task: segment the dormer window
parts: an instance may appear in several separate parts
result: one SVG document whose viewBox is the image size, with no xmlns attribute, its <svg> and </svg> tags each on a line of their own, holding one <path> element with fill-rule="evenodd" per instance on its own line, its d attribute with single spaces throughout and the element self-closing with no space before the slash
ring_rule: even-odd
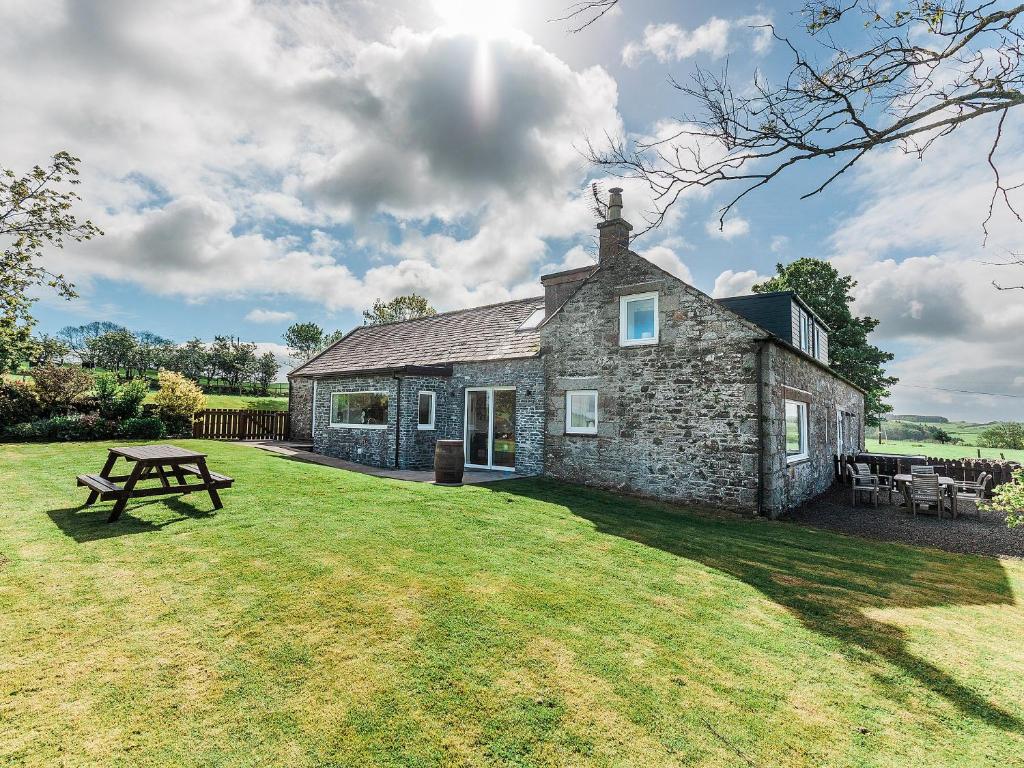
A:
<svg viewBox="0 0 1024 768">
<path fill-rule="evenodd" d="M 803 351 L 809 354 L 813 354 L 812 347 L 812 339 L 811 335 L 812 325 L 810 316 L 804 310 L 798 309 L 799 317 L 799 348 Z"/>
<path fill-rule="evenodd" d="M 658 292 L 651 292 L 624 296 L 620 296 L 620 346 L 632 346 L 657 344 L 659 335 L 658 318 Z"/>
</svg>

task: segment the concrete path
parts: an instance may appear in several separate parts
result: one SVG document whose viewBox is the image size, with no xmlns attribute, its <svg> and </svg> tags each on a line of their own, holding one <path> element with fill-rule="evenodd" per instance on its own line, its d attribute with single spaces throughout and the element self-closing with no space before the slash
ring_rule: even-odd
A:
<svg viewBox="0 0 1024 768">
<path fill-rule="evenodd" d="M 311 446 L 307 443 L 297 443 L 281 441 L 242 441 L 241 444 L 246 445 L 294 459 L 374 476 L 413 482 L 434 483 L 434 472 L 430 470 L 402 470 L 378 468 L 315 453 L 310 450 Z M 511 472 L 484 470 L 465 470 L 463 484 L 481 484 L 518 478 L 523 476 Z"/>
</svg>

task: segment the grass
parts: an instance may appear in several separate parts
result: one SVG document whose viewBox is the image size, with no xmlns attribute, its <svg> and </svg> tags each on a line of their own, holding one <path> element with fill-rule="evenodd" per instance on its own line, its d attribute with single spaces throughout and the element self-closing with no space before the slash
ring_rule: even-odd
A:
<svg viewBox="0 0 1024 768">
<path fill-rule="evenodd" d="M 537 479 L 454 489 L 386 480 L 293 461 L 244 446 L 193 441 L 209 453 L 211 468 L 237 478 L 216 514 L 205 496 L 133 504 L 117 524 L 104 523 L 110 504 L 81 509 L 84 492 L 74 487 L 74 474 L 100 468 L 105 444 L 0 445 L 0 765 L 222 766 L 435 765 L 969 766 L 1013 764 L 1024 751 L 1024 563 L 882 544 L 779 523 L 679 510 Z"/>
<path fill-rule="evenodd" d="M 937 442 L 908 440 L 887 440 L 881 444 L 878 440 L 866 439 L 865 444 L 866 449 L 870 452 L 884 453 L 919 454 L 931 457 L 955 459 L 962 458 L 977 458 L 979 450 L 982 458 L 999 459 L 1001 455 L 1007 459 L 1024 463 L 1024 450 L 984 448 L 980 448 L 970 445 L 943 445 Z"/>
</svg>

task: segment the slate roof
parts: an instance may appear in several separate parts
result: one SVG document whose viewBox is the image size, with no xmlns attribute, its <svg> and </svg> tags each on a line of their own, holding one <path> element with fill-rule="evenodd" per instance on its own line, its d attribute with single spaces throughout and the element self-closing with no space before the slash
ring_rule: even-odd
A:
<svg viewBox="0 0 1024 768">
<path fill-rule="evenodd" d="M 382 370 L 412 366 L 443 366 L 451 363 L 534 357 L 540 352 L 539 329 L 517 330 L 536 310 L 544 308 L 544 296 L 444 313 L 408 321 L 358 327 L 319 355 L 292 371 L 290 375 L 320 376 Z"/>
</svg>

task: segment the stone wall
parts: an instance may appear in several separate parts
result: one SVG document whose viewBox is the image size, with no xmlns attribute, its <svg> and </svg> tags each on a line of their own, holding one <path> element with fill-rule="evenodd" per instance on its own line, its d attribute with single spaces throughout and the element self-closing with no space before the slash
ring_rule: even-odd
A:
<svg viewBox="0 0 1024 768">
<path fill-rule="evenodd" d="M 858 390 L 800 354 L 776 344 L 765 346 L 764 375 L 765 395 L 763 405 L 765 412 L 765 512 L 774 517 L 825 492 L 834 480 L 834 456 L 837 451 L 837 411 L 853 415 L 846 420 L 846 446 L 860 448 L 864 443 L 864 398 Z M 808 401 L 808 459 L 792 463 L 787 461 L 786 448 L 785 399 L 787 387 L 800 391 L 791 393 L 794 398 L 802 398 Z"/>
<path fill-rule="evenodd" d="M 506 386 L 516 387 L 516 471 L 520 474 L 540 474 L 543 468 L 544 412 L 544 371 L 539 358 L 454 364 L 452 377 L 387 376 L 326 378 L 318 380 L 316 390 L 316 425 L 313 449 L 323 454 L 380 467 L 395 467 L 396 417 L 398 421 L 399 467 L 405 469 L 432 469 L 436 439 L 463 439 L 465 412 L 465 391 L 467 387 Z M 388 392 L 389 398 L 389 425 L 387 430 L 329 426 L 330 401 L 332 392 L 350 392 L 367 390 Z M 418 396 L 420 391 L 435 392 L 435 430 L 418 429 Z"/>
<path fill-rule="evenodd" d="M 312 439 L 312 404 L 313 384 L 312 379 L 297 377 L 289 380 L 290 439 L 296 441 L 307 441 Z"/>
<path fill-rule="evenodd" d="M 680 502 L 717 505 L 751 512 L 756 510 L 759 439 L 756 373 L 757 339 L 765 334 L 694 289 L 634 254 L 621 250 L 602 255 L 601 267 L 542 329 L 542 358 L 548 383 L 545 472 L 567 480 Z M 659 294 L 659 341 L 656 345 L 625 347 L 619 345 L 619 296 L 653 291 Z M 598 390 L 598 434 L 591 436 L 565 434 L 565 391 L 572 389 Z"/>
</svg>

